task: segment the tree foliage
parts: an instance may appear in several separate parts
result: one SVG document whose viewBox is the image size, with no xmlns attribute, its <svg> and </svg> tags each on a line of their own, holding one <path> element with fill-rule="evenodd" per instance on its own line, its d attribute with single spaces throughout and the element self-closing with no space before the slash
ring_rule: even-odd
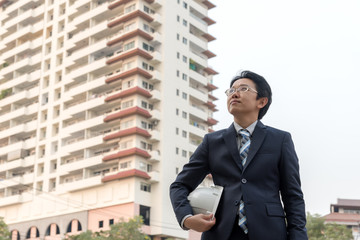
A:
<svg viewBox="0 0 360 240">
<path fill-rule="evenodd" d="M 353 239 L 352 230 L 347 227 L 348 226 L 332 223 L 325 224 L 325 219 L 318 214 L 311 215 L 310 213 L 307 213 L 307 225 L 306 225 L 308 233 L 309 240 L 351 240 Z"/>
<path fill-rule="evenodd" d="M 9 232 L 7 224 L 4 222 L 2 217 L 0 217 L 0 240 L 10 240 L 10 232 Z"/>
<path fill-rule="evenodd" d="M 67 239 L 70 240 L 125 240 L 150 240 L 150 237 L 145 234 L 141 231 L 141 227 L 143 224 L 143 220 L 141 216 L 137 216 L 126 222 L 122 219 L 117 223 L 110 226 L 110 230 L 97 232 L 93 232 L 89 230 L 78 235 L 69 236 Z"/>
</svg>

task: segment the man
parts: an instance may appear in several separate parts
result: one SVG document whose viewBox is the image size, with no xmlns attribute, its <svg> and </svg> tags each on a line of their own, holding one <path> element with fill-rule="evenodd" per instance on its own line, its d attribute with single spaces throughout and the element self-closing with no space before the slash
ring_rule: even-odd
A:
<svg viewBox="0 0 360 240">
<path fill-rule="evenodd" d="M 229 128 L 213 132 L 205 135 L 203 141 L 196 150 L 170 187 L 170 196 L 177 219 L 182 228 L 203 232 L 202 239 L 209 240 L 245 239 L 250 240 L 307 240 L 305 206 L 300 181 L 298 160 L 290 134 L 274 128 L 263 125 L 260 120 L 266 113 L 272 101 L 272 95 L 270 86 L 263 77 L 250 71 L 243 71 L 230 82 L 230 89 L 226 90 L 228 112 L 234 116 L 234 122 Z M 219 185 L 224 188 L 220 202 L 215 216 L 200 214 L 194 215 L 187 197 L 201 182 L 207 174 L 211 174 L 215 185 Z"/>
</svg>

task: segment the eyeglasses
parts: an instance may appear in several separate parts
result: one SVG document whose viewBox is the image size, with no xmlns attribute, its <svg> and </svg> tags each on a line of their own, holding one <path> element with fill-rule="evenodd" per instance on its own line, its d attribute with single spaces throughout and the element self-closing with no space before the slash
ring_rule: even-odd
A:
<svg viewBox="0 0 360 240">
<path fill-rule="evenodd" d="M 229 96 L 235 93 L 236 92 L 244 92 L 251 91 L 258 94 L 258 92 L 254 89 L 247 85 L 241 85 L 240 87 L 236 88 L 230 87 L 232 88 L 227 89 L 225 92 L 226 95 Z"/>
</svg>

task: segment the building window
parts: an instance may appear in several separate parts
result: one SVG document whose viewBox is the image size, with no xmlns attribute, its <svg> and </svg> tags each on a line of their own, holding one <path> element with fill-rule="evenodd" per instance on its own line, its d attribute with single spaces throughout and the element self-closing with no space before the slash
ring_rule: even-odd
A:
<svg viewBox="0 0 360 240">
<path fill-rule="evenodd" d="M 134 4 L 130 6 L 125 8 L 124 11 L 124 13 L 128 13 L 135 10 L 135 4 Z"/>
<path fill-rule="evenodd" d="M 176 167 L 175 172 L 177 175 L 179 173 L 179 169 L 180 168 Z"/>
<path fill-rule="evenodd" d="M 181 16 L 177 15 L 177 21 L 180 22 L 180 17 Z"/>
<path fill-rule="evenodd" d="M 182 117 L 186 119 L 187 117 L 187 113 L 183 111 L 182 113 Z"/>
<path fill-rule="evenodd" d="M 176 112 L 177 117 L 179 114 L 179 109 L 177 107 Z"/>
<path fill-rule="evenodd" d="M 183 38 L 183 43 L 186 44 L 187 44 L 187 40 L 184 36 Z"/>
<path fill-rule="evenodd" d="M 183 6 L 186 10 L 187 9 L 187 5 L 188 6 L 186 2 L 183 2 Z"/>
<path fill-rule="evenodd" d="M 141 182 L 140 186 L 140 190 L 143 191 L 147 192 L 151 192 L 151 185 L 146 183 Z"/>
<path fill-rule="evenodd" d="M 114 223 L 114 219 L 109 219 L 109 225 L 113 225 Z"/>
<path fill-rule="evenodd" d="M 124 51 L 126 51 L 135 47 L 135 41 L 133 41 L 124 45 Z"/>
<path fill-rule="evenodd" d="M 187 26 L 187 22 L 184 18 L 183 20 L 183 25 L 186 26 Z"/>
<path fill-rule="evenodd" d="M 128 162 L 124 162 L 120 163 L 120 169 L 126 169 L 131 167 L 131 161 L 126 161 Z"/>
<path fill-rule="evenodd" d="M 176 155 L 180 154 L 179 153 L 179 149 L 180 148 L 176 147 Z"/>
<path fill-rule="evenodd" d="M 182 135 L 185 139 L 187 136 L 187 132 L 183 130 L 182 133 Z"/>
<path fill-rule="evenodd" d="M 176 73 L 177 77 L 181 76 L 180 75 L 180 71 L 178 69 Z"/>
<path fill-rule="evenodd" d="M 149 51 L 153 52 L 154 50 L 154 48 L 146 43 L 143 43 L 143 49 L 147 50 L 145 51 Z"/>
<path fill-rule="evenodd" d="M 177 32 L 177 40 L 180 40 L 180 36 Z"/>
<path fill-rule="evenodd" d="M 179 96 L 179 91 L 180 93 L 179 89 L 176 89 L 176 95 Z"/>
<path fill-rule="evenodd" d="M 144 225 L 150 225 L 150 207 L 146 206 L 140 205 L 140 216 L 142 216 L 144 223 Z"/>
<path fill-rule="evenodd" d="M 176 128 L 176 135 L 179 135 L 179 128 Z"/>
<path fill-rule="evenodd" d="M 183 150 L 182 151 L 182 157 L 187 157 L 187 151 Z"/>
<path fill-rule="evenodd" d="M 103 228 L 104 227 L 104 223 L 102 219 L 100 222 L 99 220 L 99 228 Z"/>
<path fill-rule="evenodd" d="M 183 73 L 182 75 L 182 79 L 186 81 L 187 79 L 187 74 Z"/>
<path fill-rule="evenodd" d="M 148 105 L 147 102 L 143 101 L 141 101 L 141 107 L 147 109 Z"/>
<path fill-rule="evenodd" d="M 177 52 L 177 59 L 180 59 L 180 54 L 181 53 Z"/>
<path fill-rule="evenodd" d="M 130 101 L 123 102 L 122 105 L 122 109 L 128 108 L 133 106 L 133 100 L 128 100 Z"/>
<path fill-rule="evenodd" d="M 182 93 L 182 98 L 186 100 L 187 98 L 187 93 L 182 92 L 184 93 Z"/>
<path fill-rule="evenodd" d="M 183 56 L 183 62 L 186 63 L 187 63 L 187 57 L 185 56 Z"/>
</svg>

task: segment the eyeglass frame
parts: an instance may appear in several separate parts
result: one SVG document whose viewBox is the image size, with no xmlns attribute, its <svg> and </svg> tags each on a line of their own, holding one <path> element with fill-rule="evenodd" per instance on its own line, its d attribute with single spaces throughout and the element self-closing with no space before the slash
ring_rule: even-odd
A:
<svg viewBox="0 0 360 240">
<path fill-rule="evenodd" d="M 257 91 L 248 85 L 241 85 L 237 88 L 232 87 L 226 90 L 225 93 L 228 96 L 230 96 L 236 92 L 246 92 L 251 91 L 257 94 L 260 94 Z M 234 92 L 230 93 L 231 88 L 232 89 L 234 89 Z M 242 88 L 246 88 L 246 90 L 239 90 Z"/>
</svg>

